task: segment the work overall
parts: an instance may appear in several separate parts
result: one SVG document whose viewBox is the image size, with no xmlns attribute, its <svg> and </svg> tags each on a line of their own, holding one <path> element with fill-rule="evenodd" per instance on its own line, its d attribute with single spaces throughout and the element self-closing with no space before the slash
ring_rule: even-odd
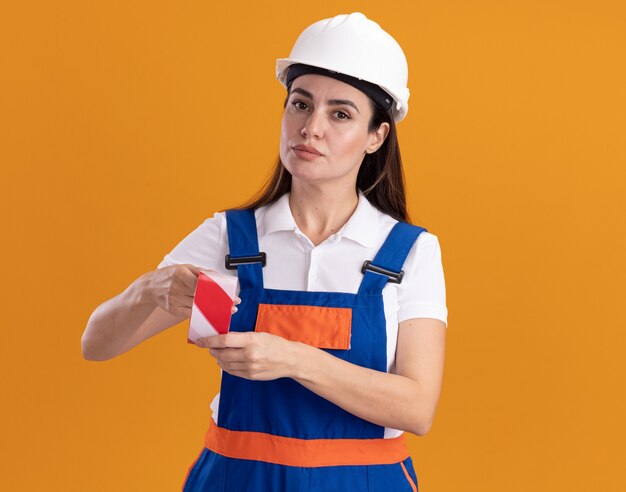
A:
<svg viewBox="0 0 626 492">
<path fill-rule="evenodd" d="M 205 438 L 205 447 L 191 468 L 183 488 L 184 492 L 284 492 L 417 491 L 417 481 L 404 437 L 384 439 L 384 428 L 353 415 L 289 378 L 266 381 L 251 381 L 223 372 L 217 425 L 212 421 Z M 378 371 L 387 372 L 386 331 L 382 291 L 388 281 L 401 281 L 401 269 L 412 245 L 424 229 L 401 222 L 395 225 L 374 259 L 364 264 L 364 275 L 358 293 L 316 292 L 264 289 L 262 267 L 265 263 L 265 254 L 259 251 L 254 211 L 238 210 L 226 213 L 230 253 L 226 258 L 227 265 L 238 270 L 241 303 L 229 329 L 234 332 L 264 331 L 315 346 L 345 361 Z M 281 261 L 280 257 L 271 257 L 266 261 Z"/>
</svg>

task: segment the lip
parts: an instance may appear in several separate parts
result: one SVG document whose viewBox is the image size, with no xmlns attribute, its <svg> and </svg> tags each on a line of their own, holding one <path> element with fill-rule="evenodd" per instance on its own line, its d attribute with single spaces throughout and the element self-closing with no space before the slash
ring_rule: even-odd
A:
<svg viewBox="0 0 626 492">
<path fill-rule="evenodd" d="M 304 145 L 297 145 L 292 147 L 293 151 L 298 151 L 304 153 L 312 154 L 318 156 L 322 156 L 323 154 L 316 149 L 316 148 Z"/>
</svg>

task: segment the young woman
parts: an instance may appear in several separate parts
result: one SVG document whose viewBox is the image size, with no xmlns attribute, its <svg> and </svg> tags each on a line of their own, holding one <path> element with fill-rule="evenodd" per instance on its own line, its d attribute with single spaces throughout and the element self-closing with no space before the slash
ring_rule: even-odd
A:
<svg viewBox="0 0 626 492">
<path fill-rule="evenodd" d="M 103 360 L 122 354 L 141 342 L 189 317 L 199 269 L 208 269 L 240 278 L 240 303 L 228 334 L 202 339 L 196 345 L 207 349 L 223 370 L 221 390 L 211 405 L 213 413 L 202 452 L 190 469 L 183 491 L 417 491 L 417 481 L 402 431 L 424 435 L 432 425 L 442 380 L 447 315 L 443 272 L 437 237 L 408 223 L 401 160 L 394 124 L 408 113 L 407 65 L 403 52 L 393 38 L 361 13 L 354 13 L 320 21 L 308 27 L 297 40 L 289 58 L 277 60 L 277 78 L 288 90 L 281 130 L 280 157 L 273 176 L 259 198 L 247 206 L 215 215 L 204 222 L 167 255 L 157 270 L 144 274 L 119 295 L 96 308 L 83 335 L 83 354 L 89 360 Z"/>
</svg>

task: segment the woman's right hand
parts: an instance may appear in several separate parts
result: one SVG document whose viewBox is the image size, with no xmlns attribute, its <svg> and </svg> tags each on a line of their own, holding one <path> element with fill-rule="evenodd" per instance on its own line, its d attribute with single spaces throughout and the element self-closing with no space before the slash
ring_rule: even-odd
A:
<svg viewBox="0 0 626 492">
<path fill-rule="evenodd" d="M 191 311 L 198 277 L 201 272 L 216 273 L 211 270 L 202 269 L 191 264 L 182 264 L 165 267 L 145 273 L 120 294 L 98 306 L 90 317 L 81 341 L 83 356 L 89 360 L 106 360 L 122 354 L 147 339 L 191 317 Z M 235 305 L 241 302 L 237 297 L 233 300 Z M 233 305 L 232 312 L 238 310 Z"/>
<path fill-rule="evenodd" d="M 159 307 L 171 315 L 190 319 L 194 295 L 200 271 L 212 272 L 189 264 L 181 264 L 164 267 L 144 274 L 141 279 L 144 286 L 143 291 L 145 300 Z"/>
</svg>

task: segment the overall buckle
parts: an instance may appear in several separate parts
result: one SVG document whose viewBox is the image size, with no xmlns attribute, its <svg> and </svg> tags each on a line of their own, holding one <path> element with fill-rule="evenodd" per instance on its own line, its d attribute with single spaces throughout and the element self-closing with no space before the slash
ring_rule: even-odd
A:
<svg viewBox="0 0 626 492">
<path fill-rule="evenodd" d="M 399 284 L 401 283 L 405 272 L 402 270 L 396 272 L 374 265 L 370 260 L 366 260 L 363 265 L 361 271 L 364 275 L 368 271 L 381 275 L 386 276 L 389 282 Z"/>
<path fill-rule="evenodd" d="M 262 267 L 266 266 L 266 252 L 260 252 L 259 255 L 252 256 L 232 257 L 229 254 L 225 256 L 225 268 L 229 270 L 236 270 L 239 265 L 246 265 L 250 264 L 261 263 Z"/>
</svg>

